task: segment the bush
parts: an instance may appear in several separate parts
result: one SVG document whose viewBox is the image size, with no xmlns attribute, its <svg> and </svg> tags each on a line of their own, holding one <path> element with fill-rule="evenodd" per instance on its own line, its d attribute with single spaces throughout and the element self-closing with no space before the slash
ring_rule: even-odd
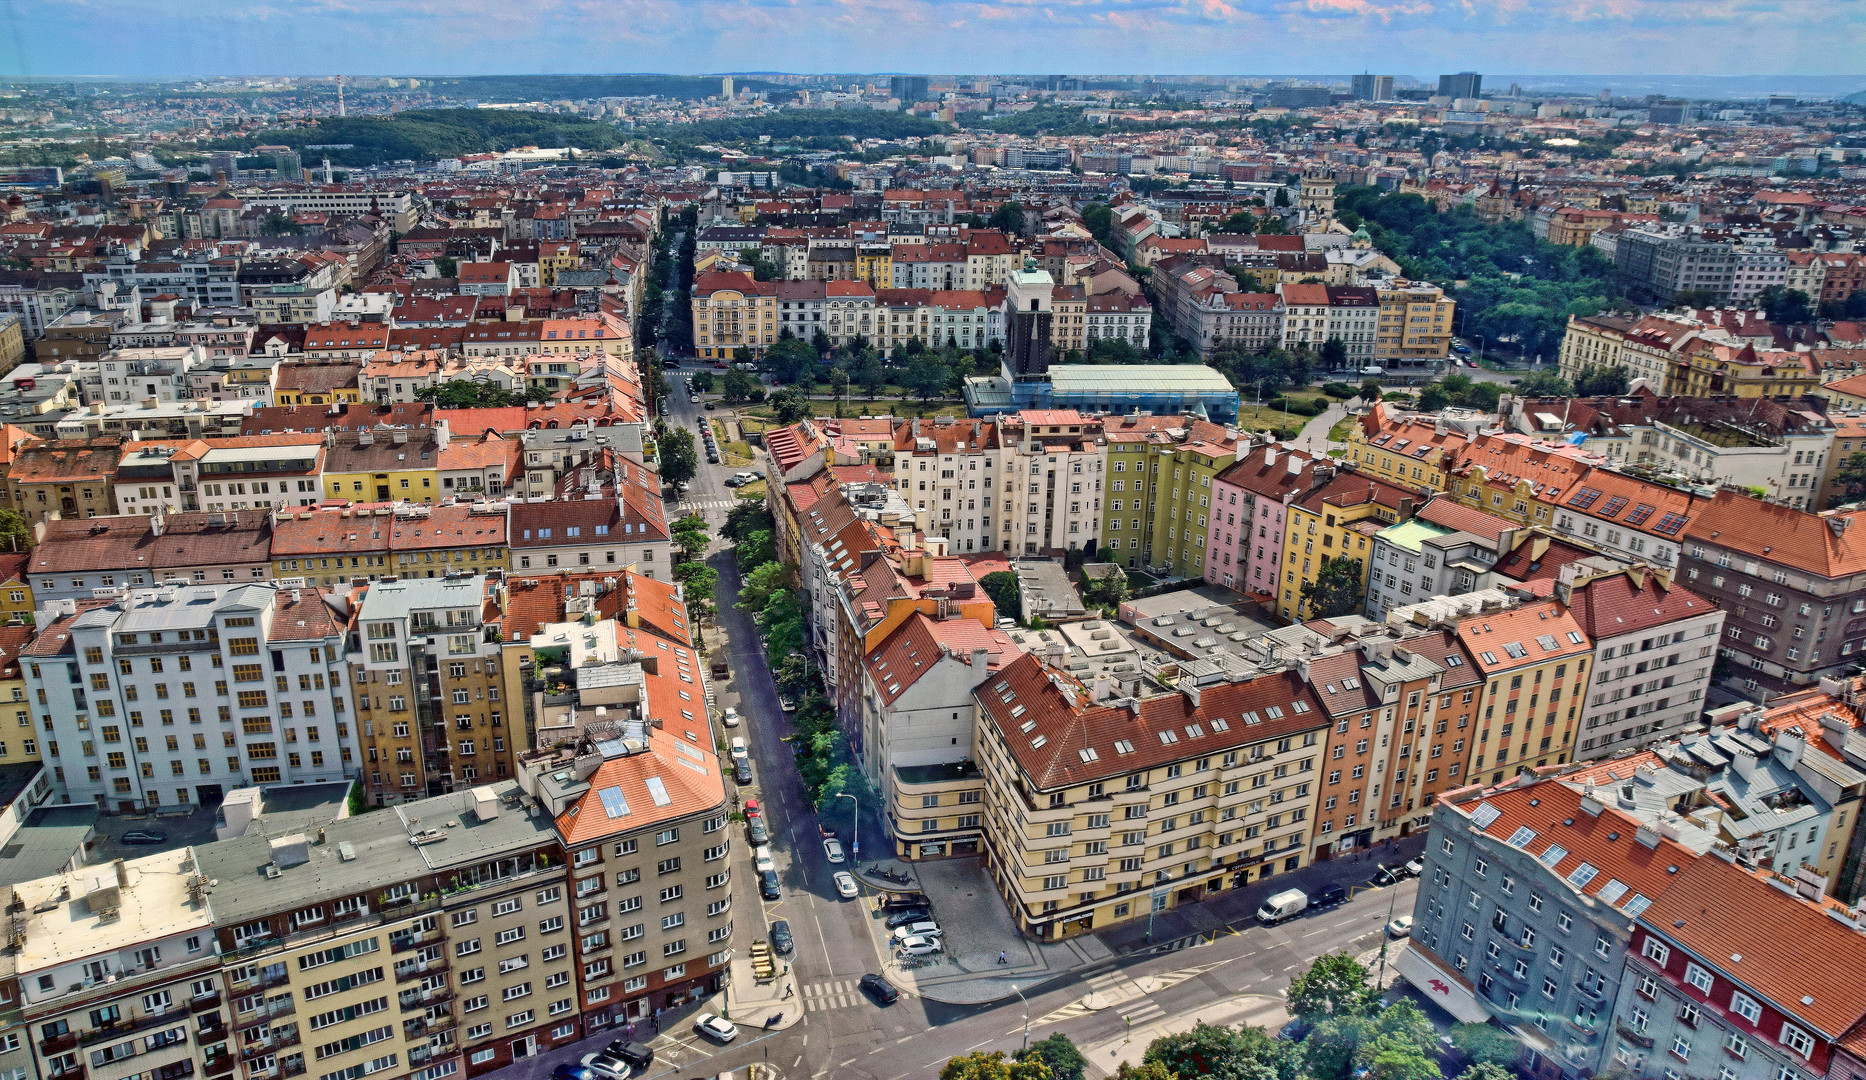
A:
<svg viewBox="0 0 1866 1080">
<path fill-rule="evenodd" d="M 1268 402 L 1269 407 L 1276 409 L 1284 409 L 1293 414 L 1308 416 L 1317 416 L 1328 409 L 1328 401 L 1322 397 L 1313 399 L 1296 397 L 1279 396 Z"/>
<path fill-rule="evenodd" d="M 1357 396 L 1359 392 L 1358 388 L 1350 384 L 1342 382 L 1328 382 L 1321 387 L 1323 393 L 1338 399 L 1345 400 Z"/>
</svg>

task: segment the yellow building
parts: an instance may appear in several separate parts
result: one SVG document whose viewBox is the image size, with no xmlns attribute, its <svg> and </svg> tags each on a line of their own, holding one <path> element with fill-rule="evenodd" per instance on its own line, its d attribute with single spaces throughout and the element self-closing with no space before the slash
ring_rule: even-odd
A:
<svg viewBox="0 0 1866 1080">
<path fill-rule="evenodd" d="M 704 359 L 748 359 L 759 356 L 778 340 L 776 285 L 771 282 L 758 282 L 745 273 L 715 273 L 697 276 L 692 289 L 691 304 L 695 351 Z"/>
<path fill-rule="evenodd" d="M 1550 526 L 1551 504 L 1544 498 L 1550 493 L 1570 493 L 1583 476 L 1591 474 L 1592 457 L 1574 446 L 1549 444 L 1520 434 L 1488 435 L 1476 439 L 1464 453 L 1449 480 L 1448 494 L 1454 501 L 1521 525 Z"/>
<path fill-rule="evenodd" d="M 1387 526 L 1410 519 L 1423 499 L 1418 493 L 1346 468 L 1301 500 L 1290 505 L 1287 516 L 1283 580 L 1278 583 L 1276 612 L 1294 622 L 1316 617 L 1313 607 L 1302 595 L 1303 585 L 1316 581 L 1326 560 L 1345 557 L 1356 561 L 1363 594 L 1371 562 L 1371 537 Z"/>
<path fill-rule="evenodd" d="M 1169 415 L 1106 424 L 1107 466 L 1101 546 L 1108 551 L 1106 558 L 1126 565 L 1169 566 L 1172 576 L 1203 577 L 1210 516 L 1211 479 L 1237 460 L 1237 433 L 1207 422 Z"/>
<path fill-rule="evenodd" d="M 440 495 L 438 464 L 439 448 L 431 429 L 381 428 L 369 431 L 335 433 L 325 452 L 324 491 L 329 498 L 364 502 L 413 501 L 431 503 Z"/>
<path fill-rule="evenodd" d="M 573 242 L 545 242 L 540 244 L 538 264 L 540 284 L 548 287 L 556 285 L 557 274 L 561 271 L 578 269 L 580 264 L 579 245 Z"/>
<path fill-rule="evenodd" d="M 0 374 L 10 371 L 21 363 L 25 356 L 25 343 L 23 333 L 23 320 L 17 315 L 0 315 Z"/>
<path fill-rule="evenodd" d="M 1300 870 L 1309 860 L 1329 716 L 1302 677 L 1292 670 L 1135 698 L 1101 701 L 1026 653 L 975 690 L 974 751 L 985 784 L 978 816 L 986 843 L 982 861 L 1021 931 L 1042 940 L 1054 940 L 1137 919 Z"/>
<path fill-rule="evenodd" d="M 1464 776 L 1475 784 L 1485 771 L 1492 771 L 1488 783 L 1499 783 L 1525 768 L 1565 764 L 1571 756 L 1593 646 L 1568 608 L 1555 599 L 1462 620 L 1456 631 L 1485 682 L 1478 705 L 1477 730 Z"/>
<path fill-rule="evenodd" d="M 892 283 L 891 248 L 888 244 L 858 244 L 857 249 L 855 276 L 877 289 L 890 288 Z"/>
<path fill-rule="evenodd" d="M 41 760 L 39 738 L 35 730 L 26 685 L 19 660 L 21 653 L 32 641 L 36 633 L 35 627 L 23 623 L 0 626 L 0 765 L 19 764 Z"/>
<path fill-rule="evenodd" d="M 1054 353 L 1064 353 L 1071 350 L 1082 351 L 1087 349 L 1086 322 L 1087 298 L 1082 288 L 1073 286 L 1060 286 L 1053 289 L 1051 333 L 1051 348 Z"/>
<path fill-rule="evenodd" d="M 1392 415 L 1384 402 L 1378 402 L 1348 430 L 1347 459 L 1363 472 L 1406 488 L 1425 493 L 1441 491 L 1448 487 L 1451 467 L 1472 441 L 1464 432 L 1437 417 Z"/>
<path fill-rule="evenodd" d="M 1820 386 L 1818 371 L 1807 354 L 1775 350 L 1758 350 L 1751 344 L 1719 343 L 1699 338 L 1689 343 L 1678 357 L 1683 364 L 1675 369 L 1675 377 L 1666 388 L 1670 394 L 1693 397 L 1730 396 L 1745 398 L 1796 396 L 1815 392 Z"/>
<path fill-rule="evenodd" d="M 1380 313 L 1374 356 L 1381 359 L 1444 359 L 1448 354 L 1453 331 L 1456 303 L 1445 296 L 1441 287 L 1427 283 L 1398 283 L 1391 287 L 1378 289 Z"/>
<path fill-rule="evenodd" d="M 32 590 L 27 578 L 30 555 L 25 552 L 8 552 L 0 555 L 0 623 L 8 625 L 33 623 L 35 608 Z"/>
</svg>

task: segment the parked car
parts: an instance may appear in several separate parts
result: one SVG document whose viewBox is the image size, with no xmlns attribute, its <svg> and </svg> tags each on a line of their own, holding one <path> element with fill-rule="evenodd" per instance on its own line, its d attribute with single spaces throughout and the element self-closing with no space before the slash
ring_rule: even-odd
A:
<svg viewBox="0 0 1866 1080">
<path fill-rule="evenodd" d="M 726 707 L 722 715 L 722 725 L 728 728 L 738 727 L 740 723 L 740 717 L 735 707 Z"/>
<path fill-rule="evenodd" d="M 633 1041 L 615 1040 L 605 1049 L 605 1053 L 618 1057 L 638 1069 L 646 1068 L 653 1063 L 654 1053 L 651 1047 L 644 1043 Z"/>
<path fill-rule="evenodd" d="M 761 845 L 754 848 L 754 864 L 756 872 L 761 873 L 775 869 L 769 846 Z"/>
<path fill-rule="evenodd" d="M 751 765 L 748 759 L 740 758 L 734 760 L 734 778 L 740 784 L 750 784 L 753 780 L 753 775 Z"/>
<path fill-rule="evenodd" d="M 912 907 L 890 914 L 885 920 L 884 924 L 887 929 L 891 930 L 930 919 L 930 913 L 925 907 Z"/>
<path fill-rule="evenodd" d="M 943 936 L 937 923 L 930 921 L 922 921 L 896 928 L 891 936 L 895 941 L 902 941 L 910 937 L 925 937 L 938 939 Z"/>
<path fill-rule="evenodd" d="M 552 1080 L 614 1080 L 614 1078 L 589 1067 L 569 1062 L 565 1062 L 555 1067 L 551 1074 Z M 625 1071 L 622 1075 L 627 1076 Z"/>
<path fill-rule="evenodd" d="M 1309 900 L 1306 894 L 1298 889 L 1287 889 L 1269 896 L 1262 904 L 1256 914 L 1258 919 L 1266 925 L 1274 925 L 1298 914 L 1308 907 Z"/>
<path fill-rule="evenodd" d="M 704 1013 L 697 1016 L 693 1026 L 696 1031 L 722 1043 L 732 1041 L 739 1032 L 735 1024 L 715 1014 Z"/>
<path fill-rule="evenodd" d="M 735 760 L 748 758 L 748 748 L 744 736 L 734 736 L 730 742 L 729 748 L 730 756 Z"/>
<path fill-rule="evenodd" d="M 863 975 L 860 981 L 860 986 L 863 991 L 871 995 L 879 1004 L 886 1005 L 894 1003 L 899 998 L 899 992 L 881 976 L 873 973 Z"/>
<path fill-rule="evenodd" d="M 794 939 L 787 920 L 775 920 L 770 927 L 770 940 L 774 951 L 780 955 L 790 955 L 794 948 Z"/>
<path fill-rule="evenodd" d="M 914 892 L 890 892 L 882 894 L 880 907 L 885 911 L 900 911 L 911 908 L 930 908 L 930 901 L 924 892 Z"/>
<path fill-rule="evenodd" d="M 716 402 L 712 400 L 707 400 L 702 407 L 706 410 L 716 410 L 717 406 Z"/>
<path fill-rule="evenodd" d="M 1348 899 L 1348 890 L 1345 886 L 1337 885 L 1333 885 L 1322 888 L 1311 901 L 1311 905 L 1317 907 L 1330 906 L 1341 903 Z"/>
<path fill-rule="evenodd" d="M 620 1058 L 601 1053 L 589 1053 L 580 1058 L 580 1067 L 597 1075 L 605 1080 L 625 1080 L 632 1073 L 632 1067 L 625 1061 Z"/>
<path fill-rule="evenodd" d="M 699 403 L 699 397 L 695 394 L 689 396 L 690 403 Z"/>
<path fill-rule="evenodd" d="M 748 837 L 753 844 L 763 844 L 768 842 L 769 838 L 768 826 L 762 816 L 748 817 Z"/>
<path fill-rule="evenodd" d="M 1379 866 L 1371 879 L 1372 884 L 1383 887 L 1396 884 L 1403 878 L 1403 868 L 1397 867 Z"/>
<path fill-rule="evenodd" d="M 1417 877 L 1423 873 L 1424 865 L 1423 854 L 1410 860 L 1405 864 L 1404 868 L 1408 876 Z"/>
<path fill-rule="evenodd" d="M 921 956 L 934 954 L 943 950 L 939 940 L 925 937 L 910 937 L 897 942 L 897 955 L 904 956 Z"/>
<path fill-rule="evenodd" d="M 794 712 L 797 707 L 794 701 L 786 696 L 780 694 L 779 703 L 783 712 Z"/>
<path fill-rule="evenodd" d="M 759 877 L 759 885 L 761 897 L 768 901 L 776 901 L 782 895 L 777 873 L 773 870 L 763 872 Z"/>
<path fill-rule="evenodd" d="M 845 861 L 844 850 L 838 839 L 834 837 L 824 838 L 823 844 L 827 860 L 833 864 L 840 864 Z"/>
<path fill-rule="evenodd" d="M 148 845 L 161 844 L 167 842 L 167 837 L 163 833 L 148 831 L 135 830 L 124 833 L 119 840 L 126 845 Z"/>
<path fill-rule="evenodd" d="M 1409 915 L 1396 917 L 1386 925 L 1386 934 L 1392 938 L 1406 938 L 1410 936 L 1413 923 L 1413 917 Z"/>
<path fill-rule="evenodd" d="M 845 871 L 838 871 L 832 876 L 839 895 L 844 899 L 854 898 L 859 895 L 859 889 L 852 875 Z"/>
</svg>

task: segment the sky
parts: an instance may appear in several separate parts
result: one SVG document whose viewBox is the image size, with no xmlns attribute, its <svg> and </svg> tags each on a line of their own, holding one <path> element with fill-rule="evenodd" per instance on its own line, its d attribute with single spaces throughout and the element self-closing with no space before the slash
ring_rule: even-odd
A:
<svg viewBox="0 0 1866 1080">
<path fill-rule="evenodd" d="M 1866 72 L 1866 0 L 898 0 L 184 0 L 0 0 L 0 76 L 425 75 L 651 72 L 698 74 L 724 71 L 1137 74 L 1191 74 L 1277 77 L 1368 70 L 1430 79 L 1446 71 L 1479 70 L 1490 86 L 1539 75 L 1848 75 Z"/>
</svg>

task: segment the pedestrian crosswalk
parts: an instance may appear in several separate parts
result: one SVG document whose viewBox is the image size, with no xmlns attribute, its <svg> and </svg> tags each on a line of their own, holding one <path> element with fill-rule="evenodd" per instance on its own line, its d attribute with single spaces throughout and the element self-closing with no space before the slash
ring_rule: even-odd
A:
<svg viewBox="0 0 1866 1080">
<path fill-rule="evenodd" d="M 817 1012 L 851 1007 L 857 1003 L 860 996 L 857 980 L 838 980 L 822 983 L 806 984 L 802 989 L 806 1011 Z"/>
<path fill-rule="evenodd" d="M 677 513 L 702 512 L 707 510 L 724 509 L 729 509 L 737 505 L 742 501 L 734 497 L 722 497 L 718 498 L 682 499 L 677 503 Z"/>
<path fill-rule="evenodd" d="M 1165 1015 L 1165 1010 L 1154 1001 L 1151 995 L 1211 970 L 1216 964 L 1136 977 L 1120 971 L 1108 972 L 1085 980 L 1090 992 L 1083 997 L 1032 1021 L 1032 1027 L 1058 1024 L 1095 1012 L 1105 1010 L 1123 1018 L 1130 1026 L 1137 1026 Z"/>
</svg>

